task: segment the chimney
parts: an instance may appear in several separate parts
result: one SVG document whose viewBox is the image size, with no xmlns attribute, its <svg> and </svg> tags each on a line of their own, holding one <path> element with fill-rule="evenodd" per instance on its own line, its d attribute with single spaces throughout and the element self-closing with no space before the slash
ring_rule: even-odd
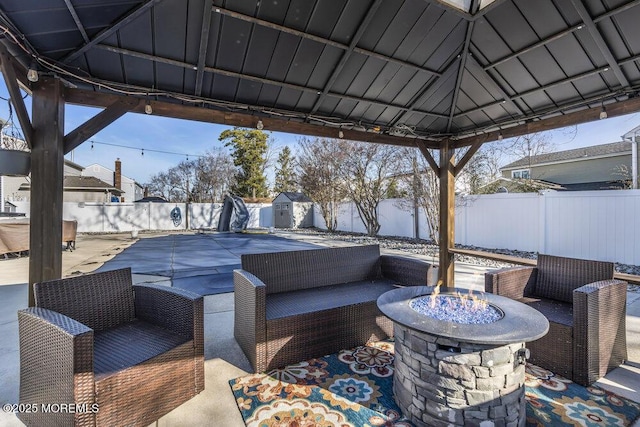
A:
<svg viewBox="0 0 640 427">
<path fill-rule="evenodd" d="M 148 197 L 148 186 L 145 186 L 144 189 L 143 197 L 146 197 L 144 198 Z"/>
<path fill-rule="evenodd" d="M 115 187 L 121 190 L 121 162 L 119 158 L 117 158 L 115 162 L 114 183 L 114 187 Z"/>
<path fill-rule="evenodd" d="M 121 180 L 122 182 L 121 175 L 121 162 L 119 158 L 117 158 L 115 162 L 114 183 L 114 187 L 121 190 L 122 189 Z M 124 198 L 120 195 L 120 202 L 124 202 Z"/>
</svg>

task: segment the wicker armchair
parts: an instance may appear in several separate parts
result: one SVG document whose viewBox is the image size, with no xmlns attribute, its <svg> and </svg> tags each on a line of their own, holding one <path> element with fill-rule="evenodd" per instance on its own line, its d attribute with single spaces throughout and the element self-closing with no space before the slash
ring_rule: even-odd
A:
<svg viewBox="0 0 640 427">
<path fill-rule="evenodd" d="M 550 323 L 549 333 L 544 337 L 527 345 L 531 353 L 530 362 L 570 379 L 579 384 L 588 386 L 622 363 L 627 358 L 626 337 L 626 304 L 627 282 L 613 279 L 614 264 L 609 262 L 593 261 L 545 255 L 538 255 L 537 267 L 518 267 L 488 272 L 485 276 L 485 291 L 518 300 L 538 310 L 546 316 Z"/>
<path fill-rule="evenodd" d="M 204 389 L 203 297 L 179 289 L 150 285 L 132 286 L 131 270 L 127 268 L 34 284 L 36 306 L 18 312 L 20 349 L 20 404 L 36 410 L 20 412 L 19 417 L 26 425 L 131 426 L 147 426 Z M 46 405 L 73 405 L 61 410 Z"/>
</svg>

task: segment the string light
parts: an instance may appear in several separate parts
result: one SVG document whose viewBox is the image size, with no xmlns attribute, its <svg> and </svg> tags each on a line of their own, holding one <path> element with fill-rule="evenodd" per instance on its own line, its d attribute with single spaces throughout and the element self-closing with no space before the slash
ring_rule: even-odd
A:
<svg viewBox="0 0 640 427">
<path fill-rule="evenodd" d="M 259 130 L 263 130 L 264 126 L 262 120 L 258 120 L 257 125 L 256 123 L 256 128 Z"/>
<path fill-rule="evenodd" d="M 35 61 L 33 61 L 30 66 L 27 73 L 27 79 L 30 81 L 35 83 L 39 80 L 39 76 L 37 71 L 36 69 L 36 65 Z"/>
<path fill-rule="evenodd" d="M 344 134 L 342 130 L 341 129 L 338 133 L 338 137 L 341 139 L 344 138 Z"/>
<path fill-rule="evenodd" d="M 604 106 L 603 104 L 601 111 L 599 115 L 599 118 L 600 120 L 605 119 L 609 116 L 608 115 Z"/>
<path fill-rule="evenodd" d="M 144 152 L 151 152 L 156 153 L 173 155 L 182 156 L 186 156 L 187 160 L 191 157 L 192 158 L 203 158 L 207 156 L 186 153 L 182 153 L 169 151 L 144 148 L 135 147 L 126 145 L 110 143 L 90 140 L 91 144 L 91 149 L 93 149 L 95 144 L 110 146 L 129 149 L 138 151 L 141 151 L 141 155 L 144 156 Z"/>
<path fill-rule="evenodd" d="M 145 113 L 149 115 L 153 113 L 153 111 L 152 107 L 150 103 L 150 100 L 147 98 L 144 109 Z"/>
</svg>

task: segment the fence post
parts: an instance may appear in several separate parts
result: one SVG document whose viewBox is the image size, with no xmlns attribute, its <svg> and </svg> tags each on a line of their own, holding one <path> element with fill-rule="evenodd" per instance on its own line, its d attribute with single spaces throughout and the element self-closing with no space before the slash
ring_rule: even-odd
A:
<svg viewBox="0 0 640 427">
<path fill-rule="evenodd" d="M 547 223 L 546 218 L 547 214 L 546 209 L 546 201 L 548 192 L 543 190 L 538 192 L 539 197 L 537 198 L 538 202 L 538 224 L 539 228 L 538 245 L 538 253 L 546 254 L 546 249 Z"/>
</svg>

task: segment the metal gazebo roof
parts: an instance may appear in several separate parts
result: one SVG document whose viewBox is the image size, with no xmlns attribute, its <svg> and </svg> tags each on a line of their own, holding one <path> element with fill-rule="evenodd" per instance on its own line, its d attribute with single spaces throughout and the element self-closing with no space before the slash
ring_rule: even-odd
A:
<svg viewBox="0 0 640 427">
<path fill-rule="evenodd" d="M 233 125 L 256 126 L 259 119 L 267 129 L 411 145 L 408 139 L 419 139 L 436 149 L 441 138 L 450 138 L 458 145 L 470 145 L 478 134 L 490 139 L 520 133 L 536 121 L 556 116 L 547 128 L 564 124 L 556 117 L 588 108 L 593 110 L 588 119 L 597 118 L 603 107 L 635 97 L 639 88 L 640 10 L 639 1 L 609 0 L 403 0 L 89 0 L 0 0 L 0 22 L 5 35 L 4 43 L 24 67 L 61 76 L 76 93 L 68 96 L 68 102 L 101 105 L 97 100 L 81 90 L 138 96 L 154 106 L 156 101 L 185 104 L 228 114 L 211 119 Z"/>
</svg>

